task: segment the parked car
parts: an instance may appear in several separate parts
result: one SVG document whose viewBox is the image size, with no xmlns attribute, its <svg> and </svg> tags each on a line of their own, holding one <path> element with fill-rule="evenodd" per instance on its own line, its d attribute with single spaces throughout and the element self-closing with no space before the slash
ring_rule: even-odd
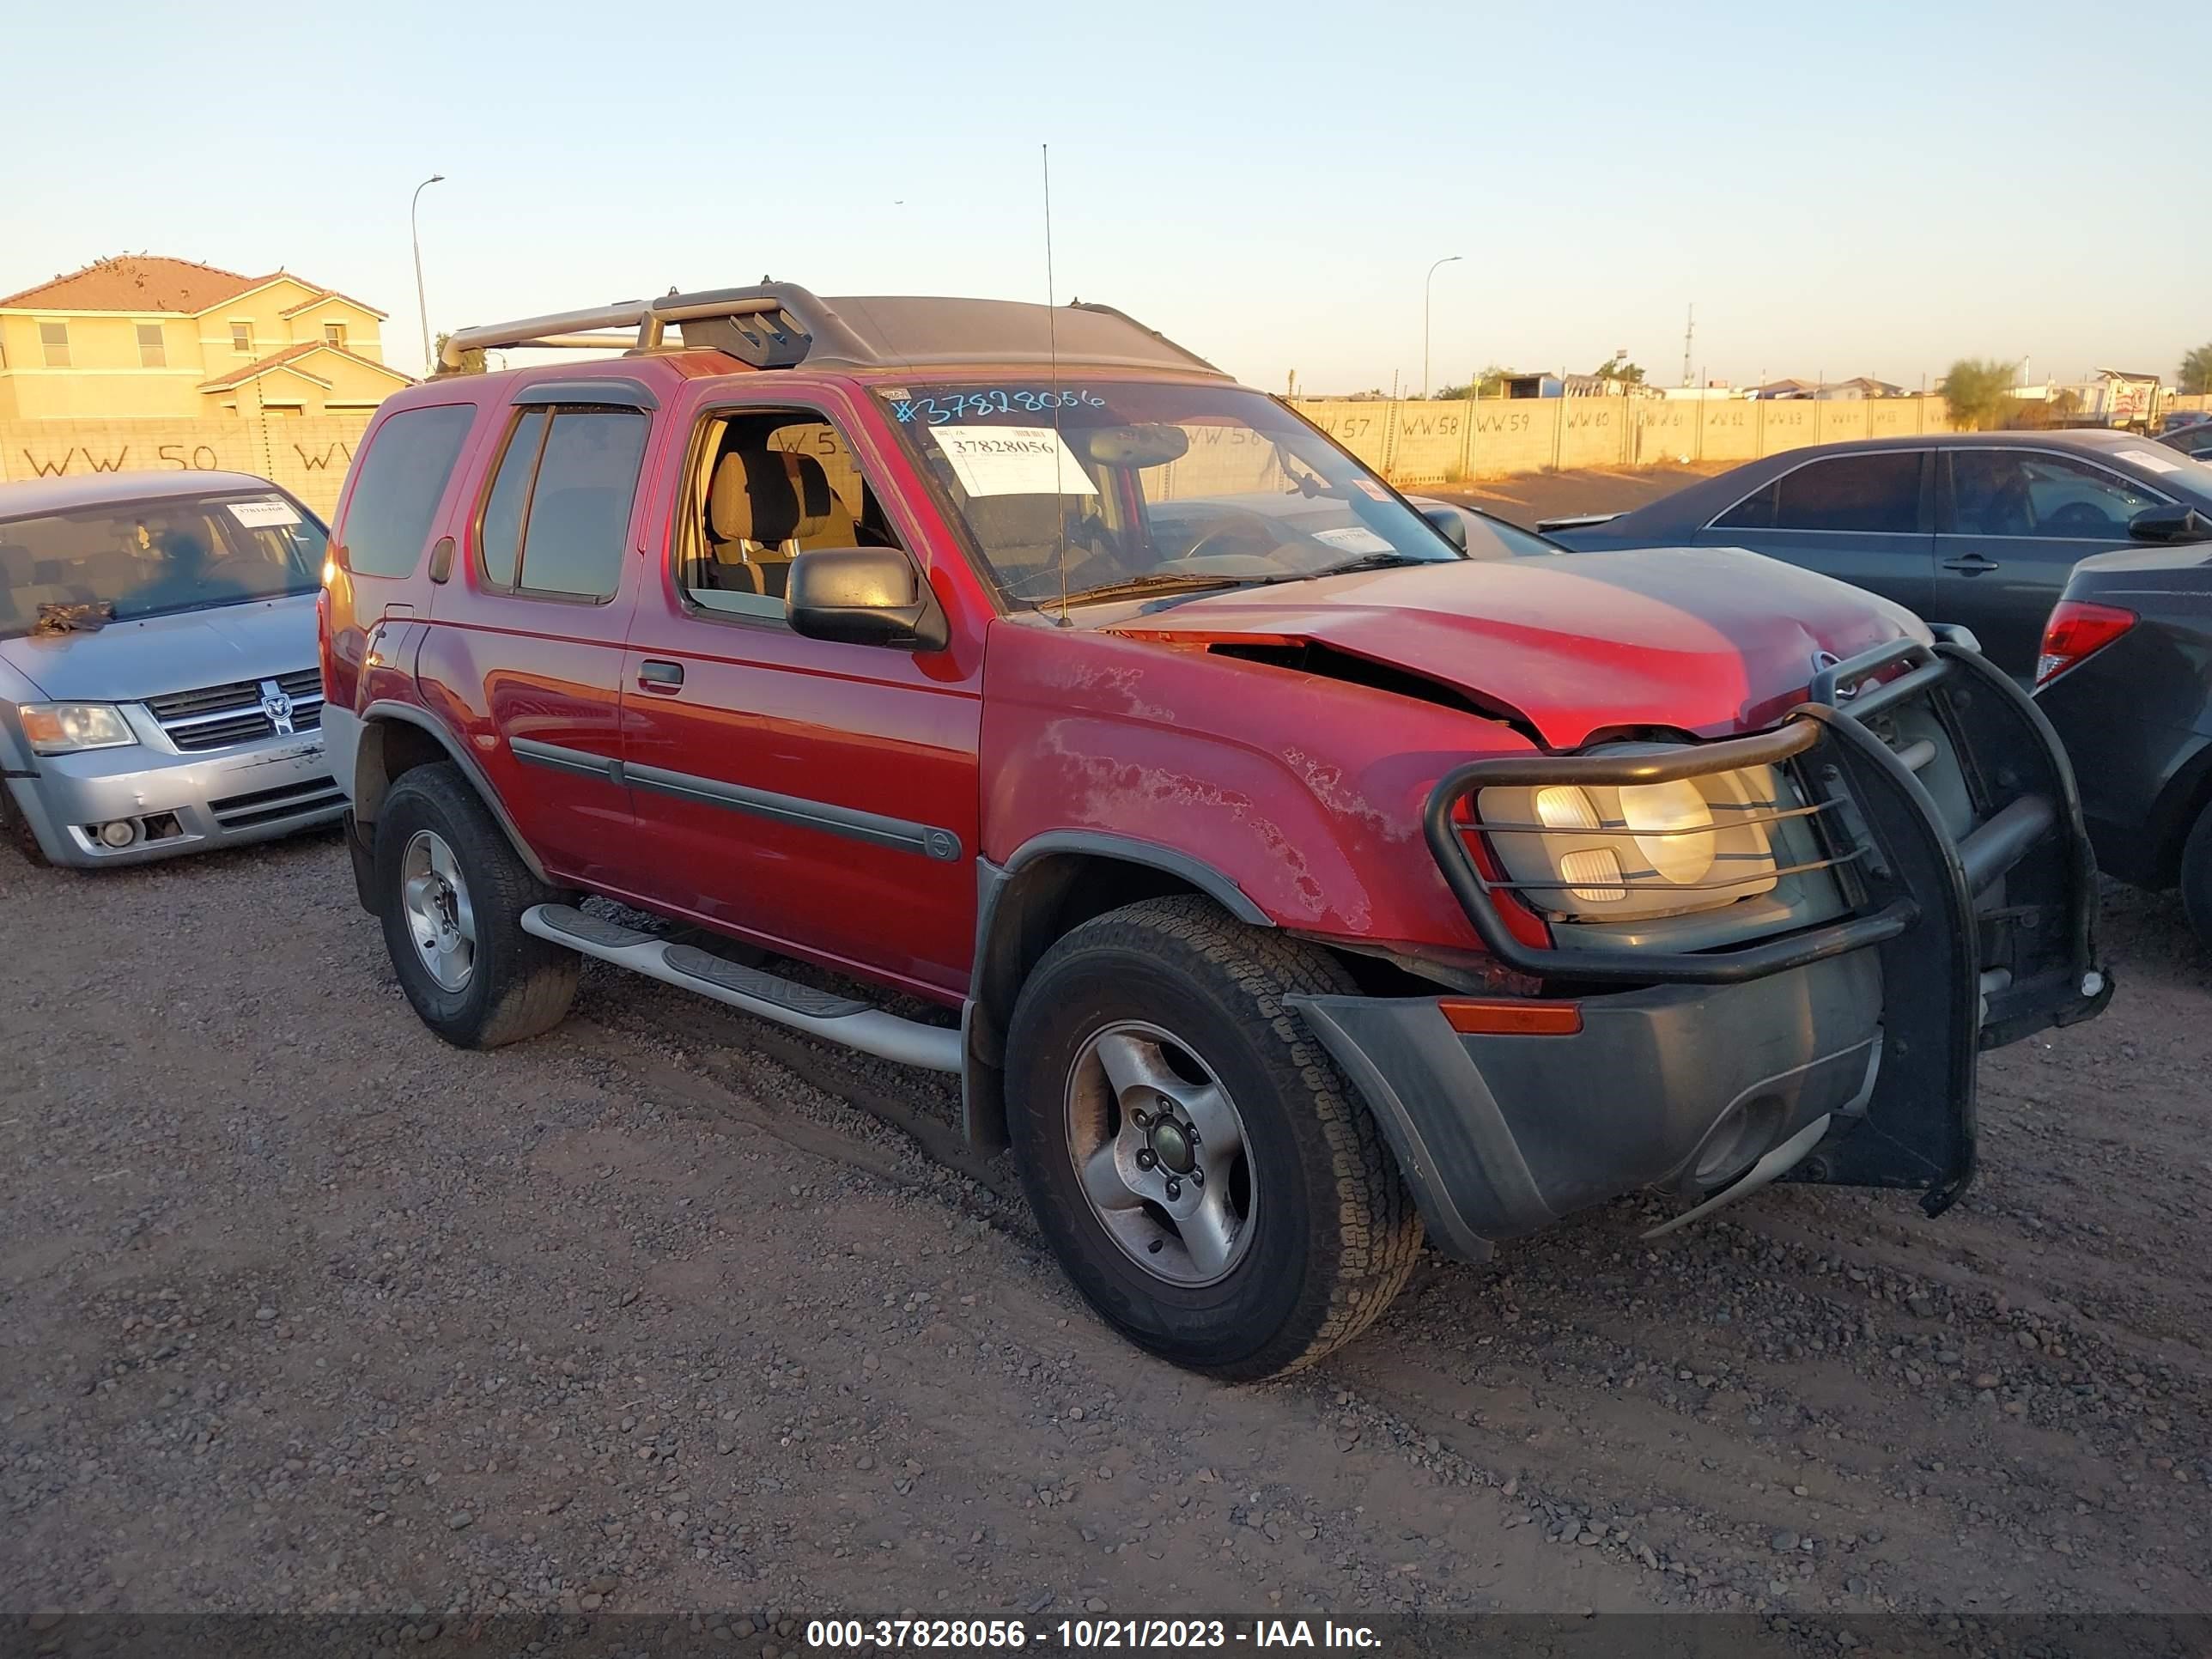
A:
<svg viewBox="0 0 2212 1659">
<path fill-rule="evenodd" d="M 240 473 L 193 471 L 100 474 L 0 484 L 0 811 L 22 849 L 52 864 L 83 867 L 141 862 L 222 845 L 260 841 L 338 820 L 345 806 L 323 751 L 313 614 L 325 552 L 325 529 L 308 508 L 269 481 Z"/>
<path fill-rule="evenodd" d="M 2212 946 L 2212 546 L 2198 545 L 2099 555 L 2077 565 L 2045 630 L 2035 698 L 2071 754 L 2087 823 L 2102 868 L 2123 881 L 2156 890 L 2179 886 L 2188 917 L 2200 939 Z"/>
<path fill-rule="evenodd" d="M 2212 421 L 2201 420 L 2174 428 L 2161 435 L 2160 443 L 2200 461 L 2212 459 Z"/>
<path fill-rule="evenodd" d="M 1310 1361 L 1365 1326 L 1402 1285 L 1423 1235 L 1468 1258 L 1615 1194 L 1655 1184 L 1703 1212 L 1781 1177 L 1915 1189 L 1938 1212 L 1972 1176 L 1977 1050 L 2097 1012 L 2111 993 L 2091 939 L 2094 873 L 2061 757 L 2024 692 L 1971 649 L 1861 590 L 1728 550 L 1476 560 L 1315 426 L 1114 310 L 949 300 L 826 300 L 780 283 L 460 331 L 447 353 L 618 334 L 619 359 L 433 379 L 380 406 L 339 504 L 322 629 L 331 750 L 351 798 L 355 879 L 412 1006 L 446 1040 L 483 1048 L 542 1033 L 565 1016 L 586 955 L 862 1051 L 960 1076 L 968 1136 L 1013 1150 L 1043 1233 L 1082 1294 L 1136 1343 L 1214 1376 L 1258 1378 Z M 762 965 L 763 950 L 935 1008 L 915 1016 Z M 662 919 L 650 927 L 580 906 L 589 895 Z"/>
<path fill-rule="evenodd" d="M 1813 447 L 1753 461 L 1629 513 L 1602 519 L 1546 520 L 1537 527 L 1567 546 L 1584 550 L 1644 545 L 1743 547 L 1861 586 L 1930 619 L 1969 627 L 1990 658 L 2025 684 L 2031 681 L 2045 619 L 2078 559 L 2125 545 L 2171 539 L 2187 509 L 2212 514 L 2212 469 L 2149 441 L 2115 432 L 1947 433 Z"/>
</svg>

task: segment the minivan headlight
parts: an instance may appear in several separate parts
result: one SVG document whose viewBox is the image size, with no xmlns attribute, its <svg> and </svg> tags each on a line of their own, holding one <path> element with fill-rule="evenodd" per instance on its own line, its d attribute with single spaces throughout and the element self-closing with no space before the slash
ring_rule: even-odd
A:
<svg viewBox="0 0 2212 1659">
<path fill-rule="evenodd" d="M 1768 827 L 1777 816 L 1802 805 L 1777 769 L 1763 766 L 1652 785 L 1494 787 L 1480 790 L 1476 805 L 1480 825 L 1510 881 L 1538 909 L 1586 920 L 1643 920 L 1720 908 L 1776 888 L 1778 864 Z"/>
<path fill-rule="evenodd" d="M 130 745 L 137 741 L 118 707 L 105 703 L 46 703 L 20 705 L 18 712 L 27 740 L 35 754 L 48 756 Z"/>
</svg>

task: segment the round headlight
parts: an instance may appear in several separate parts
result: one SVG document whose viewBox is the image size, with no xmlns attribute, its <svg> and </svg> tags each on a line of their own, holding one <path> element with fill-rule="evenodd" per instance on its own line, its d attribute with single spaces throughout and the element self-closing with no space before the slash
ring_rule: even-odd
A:
<svg viewBox="0 0 2212 1659">
<path fill-rule="evenodd" d="M 1711 869 L 1718 849 L 1711 809 L 1695 785 L 1686 781 L 1659 784 L 1624 786 L 1619 792 L 1623 822 L 1634 835 L 1636 847 L 1659 875 L 1675 884 L 1691 884 L 1703 880 Z"/>
</svg>

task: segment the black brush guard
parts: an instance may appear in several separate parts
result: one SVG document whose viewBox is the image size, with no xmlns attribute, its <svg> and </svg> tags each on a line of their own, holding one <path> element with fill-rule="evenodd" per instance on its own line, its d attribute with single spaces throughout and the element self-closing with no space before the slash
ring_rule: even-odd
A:
<svg viewBox="0 0 2212 1659">
<path fill-rule="evenodd" d="M 1936 645 L 1902 639 L 1821 671 L 1803 702 L 1771 731 L 1654 756 L 1511 757 L 1470 762 L 1442 778 L 1426 802 L 1424 833 L 1444 877 L 1483 942 L 1502 962 L 1559 988 L 1741 983 L 1860 949 L 1880 951 L 1884 985 L 1883 1063 L 1863 1120 L 1832 1135 L 1790 1178 L 1922 1191 L 1930 1216 L 1949 1206 L 1970 1182 L 1975 1164 L 1977 1052 L 2100 1012 L 2112 986 L 2094 953 L 2095 872 L 2070 767 L 2051 728 L 2028 696 L 1953 630 L 1939 630 Z M 1849 908 L 1841 918 L 1744 945 L 1680 954 L 1531 945 L 1512 932 L 1501 909 L 1528 884 L 1487 878 L 1466 837 L 1486 833 L 1460 805 L 1485 787 L 1577 784 L 1618 786 L 1664 782 L 1760 765 L 1781 768 L 1796 780 Z M 1975 827 L 1955 841 L 1914 770 L 1870 726 L 1907 704 L 1921 705 L 1942 724 L 1962 769 Z"/>
</svg>

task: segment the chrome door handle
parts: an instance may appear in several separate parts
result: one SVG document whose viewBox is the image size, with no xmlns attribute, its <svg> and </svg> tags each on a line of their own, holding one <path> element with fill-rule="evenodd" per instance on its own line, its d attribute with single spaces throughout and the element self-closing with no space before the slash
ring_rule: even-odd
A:
<svg viewBox="0 0 2212 1659">
<path fill-rule="evenodd" d="M 640 664 L 638 681 L 641 688 L 649 690 L 672 693 L 681 689 L 684 679 L 684 672 L 681 663 L 647 659 Z"/>
</svg>

